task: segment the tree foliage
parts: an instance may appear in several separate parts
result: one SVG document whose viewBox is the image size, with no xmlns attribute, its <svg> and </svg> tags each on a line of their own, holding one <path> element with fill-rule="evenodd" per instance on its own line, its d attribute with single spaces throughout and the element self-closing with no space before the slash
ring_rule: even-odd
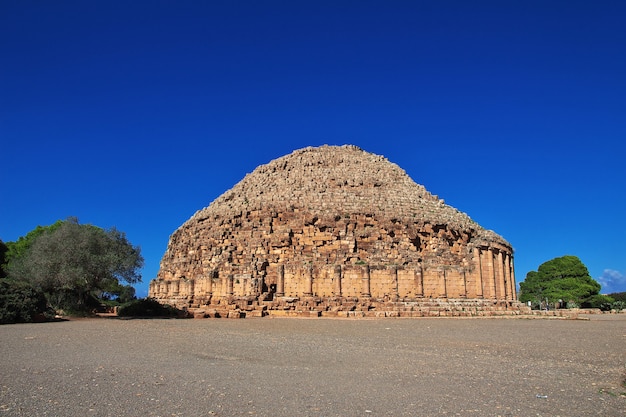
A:
<svg viewBox="0 0 626 417">
<path fill-rule="evenodd" d="M 14 281 L 6 279 L 0 279 L 0 324 L 32 322 L 38 315 L 42 315 L 46 310 L 46 299 L 44 294 L 31 286 L 27 283 Z"/>
<path fill-rule="evenodd" d="M 626 302 L 626 292 L 620 292 L 616 293 L 612 293 L 608 295 L 613 298 L 616 301 L 621 301 Z"/>
<path fill-rule="evenodd" d="M 539 266 L 538 270 L 529 272 L 524 281 L 520 283 L 520 301 L 538 303 L 547 300 L 550 304 L 559 301 L 576 303 L 580 305 L 594 295 L 598 295 L 601 287 L 589 274 L 588 270 L 578 257 L 569 255 L 550 260 Z"/>
<path fill-rule="evenodd" d="M 6 277 L 6 273 L 4 269 L 5 267 L 6 257 L 6 253 L 8 250 L 8 248 L 5 243 L 1 240 L 0 241 L 0 278 L 2 278 Z"/>
<path fill-rule="evenodd" d="M 34 229 L 14 242 L 7 242 L 6 247 L 7 249 L 2 264 L 7 266 L 14 260 L 21 258 L 28 250 L 34 241 L 40 236 L 48 232 L 51 232 L 59 228 L 64 222 L 59 220 L 50 226 L 41 226 L 39 225 Z M 74 218 L 69 218 L 66 222 L 79 222 Z"/>
<path fill-rule="evenodd" d="M 172 306 L 161 304 L 154 299 L 148 298 L 135 300 L 121 306 L 118 311 L 118 315 L 121 317 L 178 317 L 181 313 L 179 310 Z"/>
<path fill-rule="evenodd" d="M 586 299 L 581 305 L 581 307 L 586 308 L 596 308 L 600 309 L 604 311 L 608 311 L 612 309 L 615 301 L 612 297 L 606 295 L 599 294 L 593 295 Z"/>
<path fill-rule="evenodd" d="M 98 298 L 102 300 L 112 302 L 107 304 L 113 305 L 117 305 L 126 303 L 137 299 L 135 293 L 136 293 L 135 288 L 130 285 L 123 285 L 116 281 L 113 281 L 104 288 L 101 291 Z"/>
<path fill-rule="evenodd" d="M 120 280 L 129 284 L 140 282 L 141 278 L 138 271 L 143 265 L 143 258 L 138 247 L 132 246 L 123 233 L 114 228 L 107 230 L 91 225 L 80 225 L 76 219 L 69 219 L 52 228 L 39 228 L 27 235 L 19 245 L 15 245 L 7 267 L 10 278 L 28 282 L 48 295 L 49 302 L 56 308 L 62 308 L 73 297 L 73 308 L 84 309 L 94 296 L 113 287 L 118 288 Z"/>
</svg>

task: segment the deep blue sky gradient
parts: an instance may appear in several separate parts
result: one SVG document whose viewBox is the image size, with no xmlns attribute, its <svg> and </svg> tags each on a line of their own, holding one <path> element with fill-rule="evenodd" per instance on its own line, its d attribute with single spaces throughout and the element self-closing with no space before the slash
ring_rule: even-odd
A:
<svg viewBox="0 0 626 417">
<path fill-rule="evenodd" d="M 487 228 L 495 230 L 514 245 L 517 282 L 545 261 L 567 254 L 579 256 L 603 287 L 602 292 L 626 291 L 626 168 L 624 164 L 626 127 L 626 2 L 608 1 L 56 1 L 0 0 L 0 239 L 11 242 L 38 226 L 75 215 L 84 223 L 124 230 L 133 244 L 140 245 L 147 262 L 137 294 L 145 297 L 149 280 L 155 277 L 170 234 L 196 211 L 204 207 L 259 165 L 306 146 L 354 144 L 397 163 L 416 181 Z"/>
</svg>

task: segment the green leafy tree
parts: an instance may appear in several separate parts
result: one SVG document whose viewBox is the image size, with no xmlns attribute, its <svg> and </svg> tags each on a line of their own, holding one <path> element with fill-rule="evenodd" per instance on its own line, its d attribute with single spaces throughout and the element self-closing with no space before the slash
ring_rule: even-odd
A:
<svg viewBox="0 0 626 417">
<path fill-rule="evenodd" d="M 0 278 L 2 278 L 6 277 L 6 273 L 4 269 L 5 267 L 5 263 L 6 253 L 8 250 L 8 248 L 5 243 L 1 240 L 0 241 Z"/>
<path fill-rule="evenodd" d="M 538 270 L 529 272 L 524 281 L 520 283 L 520 301 L 538 304 L 547 300 L 550 304 L 562 300 L 566 302 L 572 302 L 581 305 L 592 296 L 598 295 L 601 287 L 589 274 L 588 270 L 578 257 L 569 255 L 550 260 L 539 266 Z"/>
<path fill-rule="evenodd" d="M 0 324 L 24 322 L 33 322 L 38 315 L 43 317 L 46 312 L 46 299 L 44 293 L 37 290 L 25 282 L 21 282 L 4 279 L 0 279 Z"/>
<path fill-rule="evenodd" d="M 8 265 L 8 272 L 11 279 L 26 281 L 45 292 L 51 305 L 55 308 L 67 308 L 86 311 L 92 304 L 92 300 L 108 288 L 116 285 L 121 281 L 130 284 L 140 282 L 141 278 L 138 271 L 143 265 L 143 258 L 140 253 L 140 248 L 132 246 L 123 233 L 114 228 L 107 230 L 91 225 L 80 225 L 77 220 L 73 219 L 61 223 L 58 227 L 40 233 L 29 243 L 27 248 L 11 259 Z"/>
<path fill-rule="evenodd" d="M 7 270 L 10 263 L 14 260 L 21 258 L 28 250 L 34 241 L 40 236 L 46 233 L 57 229 L 65 222 L 59 220 L 50 226 L 41 226 L 39 225 L 34 229 L 14 242 L 6 242 L 6 252 L 2 261 L 2 264 Z M 68 218 L 67 222 L 78 222 L 78 220 L 74 218 Z"/>
<path fill-rule="evenodd" d="M 121 317 L 141 316 L 148 317 L 175 317 L 180 316 L 184 313 L 174 307 L 167 305 L 161 304 L 154 299 L 148 298 L 143 299 L 134 300 L 121 306 L 118 311 L 118 315 Z"/>
<path fill-rule="evenodd" d="M 126 303 L 136 299 L 135 288 L 130 285 L 123 285 L 117 281 L 113 281 L 106 286 L 101 292 L 99 298 L 103 300 L 111 301 L 113 305 Z"/>
<path fill-rule="evenodd" d="M 613 298 L 616 301 L 621 301 L 626 302 L 626 292 L 620 292 L 616 293 L 612 293 L 608 295 Z"/>
<path fill-rule="evenodd" d="M 581 305 L 581 307 L 586 308 L 597 308 L 602 310 L 607 311 L 611 310 L 612 306 L 615 301 L 612 297 L 606 295 L 599 294 L 593 295 L 586 299 Z"/>
</svg>

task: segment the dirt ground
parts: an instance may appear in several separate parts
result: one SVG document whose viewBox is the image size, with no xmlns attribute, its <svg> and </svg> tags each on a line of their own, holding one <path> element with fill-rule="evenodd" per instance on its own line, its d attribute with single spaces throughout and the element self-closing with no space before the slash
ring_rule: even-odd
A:
<svg viewBox="0 0 626 417">
<path fill-rule="evenodd" d="M 84 319 L 53 323 L 0 326 L 0 416 L 395 416 L 626 416 L 626 314 L 589 316 L 587 320 L 529 319 L 443 319 L 298 319 L 292 318 L 173 320 Z"/>
</svg>

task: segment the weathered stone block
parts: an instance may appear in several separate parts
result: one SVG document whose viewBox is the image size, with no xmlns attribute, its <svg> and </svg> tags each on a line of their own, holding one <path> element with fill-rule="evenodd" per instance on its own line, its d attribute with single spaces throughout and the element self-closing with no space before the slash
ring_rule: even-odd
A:
<svg viewBox="0 0 626 417">
<path fill-rule="evenodd" d="M 230 310 L 232 311 L 228 311 L 227 318 L 244 318 L 246 317 L 246 313 L 242 311 L 238 310 Z"/>
<path fill-rule="evenodd" d="M 196 310 L 193 312 L 193 316 L 195 319 L 206 318 L 207 316 L 206 312 L 203 310 Z"/>
</svg>

